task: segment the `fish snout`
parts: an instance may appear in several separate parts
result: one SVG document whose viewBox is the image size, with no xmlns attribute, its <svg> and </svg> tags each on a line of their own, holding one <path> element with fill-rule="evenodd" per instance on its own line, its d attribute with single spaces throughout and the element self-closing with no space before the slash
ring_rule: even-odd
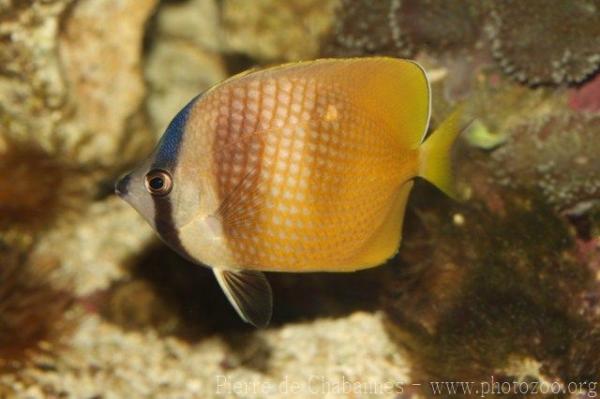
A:
<svg viewBox="0 0 600 399">
<path fill-rule="evenodd" d="M 131 174 L 128 174 L 119 179 L 115 185 L 115 194 L 119 196 L 119 197 L 123 197 L 128 194 L 129 189 L 129 185 L 131 178 Z"/>
</svg>

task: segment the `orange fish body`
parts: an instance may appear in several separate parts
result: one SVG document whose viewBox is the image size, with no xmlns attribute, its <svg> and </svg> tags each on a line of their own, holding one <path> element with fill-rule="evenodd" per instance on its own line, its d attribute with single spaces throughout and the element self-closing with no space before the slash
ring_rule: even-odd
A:
<svg viewBox="0 0 600 399">
<path fill-rule="evenodd" d="M 379 57 L 341 60 L 323 60 L 285 65 L 235 76 L 192 101 L 173 122 L 149 163 L 143 167 L 148 185 L 149 168 L 167 173 L 164 177 L 171 180 L 170 209 L 183 208 L 171 217 L 179 252 L 192 259 L 239 276 L 233 280 L 216 275 L 241 316 L 248 320 L 236 297 L 235 286 L 245 287 L 243 270 L 297 272 L 320 271 L 336 272 L 357 270 L 381 264 L 396 253 L 400 244 L 404 212 L 413 177 L 422 175 L 447 192 L 451 191 L 448 151 L 457 133 L 458 115 L 453 115 L 426 143 L 422 142 L 427 131 L 430 111 L 430 96 L 428 80 L 422 68 L 412 61 Z M 154 199 L 154 227 L 160 232 L 156 211 L 162 205 Z M 170 161 L 166 167 L 156 160 Z"/>
</svg>

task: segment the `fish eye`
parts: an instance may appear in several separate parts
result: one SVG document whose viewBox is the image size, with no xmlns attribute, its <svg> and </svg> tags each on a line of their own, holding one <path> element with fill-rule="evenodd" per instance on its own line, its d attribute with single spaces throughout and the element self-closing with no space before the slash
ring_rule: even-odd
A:
<svg viewBox="0 0 600 399">
<path fill-rule="evenodd" d="M 159 169 L 155 169 L 147 173 L 145 177 L 145 185 L 148 192 L 153 195 L 158 196 L 162 196 L 168 194 L 171 190 L 173 185 L 171 176 L 168 172 Z"/>
</svg>

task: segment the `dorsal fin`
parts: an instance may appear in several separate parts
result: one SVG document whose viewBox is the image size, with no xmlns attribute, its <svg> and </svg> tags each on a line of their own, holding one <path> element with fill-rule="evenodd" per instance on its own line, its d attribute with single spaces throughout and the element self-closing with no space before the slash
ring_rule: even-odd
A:
<svg viewBox="0 0 600 399">
<path fill-rule="evenodd" d="M 339 90 L 349 94 L 348 99 L 359 109 L 363 110 L 375 120 L 387 125 L 395 135 L 394 139 L 404 148 L 416 148 L 424 139 L 429 123 L 431 103 L 429 81 L 423 68 L 415 61 L 386 57 L 367 57 L 363 58 L 337 59 L 323 59 L 307 62 L 291 63 L 235 77 L 229 81 L 250 78 L 256 73 L 276 78 L 284 76 L 293 77 L 314 77 L 324 90 Z"/>
<path fill-rule="evenodd" d="M 395 135 L 394 139 L 404 148 L 416 148 L 423 140 L 427 132 L 430 115 L 430 88 L 426 73 L 420 65 L 413 61 L 382 57 L 348 60 L 347 70 L 336 71 L 336 81 L 343 85 L 353 95 L 351 99 L 359 109 L 363 109 L 376 120 L 386 124 Z"/>
</svg>

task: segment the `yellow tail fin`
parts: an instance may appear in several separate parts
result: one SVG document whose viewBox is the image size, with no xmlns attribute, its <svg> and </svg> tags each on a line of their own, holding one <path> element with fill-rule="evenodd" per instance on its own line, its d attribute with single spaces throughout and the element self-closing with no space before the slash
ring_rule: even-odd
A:
<svg viewBox="0 0 600 399">
<path fill-rule="evenodd" d="M 429 181 L 449 196 L 456 199 L 457 195 L 455 189 L 451 161 L 451 149 L 454 142 L 461 131 L 460 127 L 460 122 L 462 115 L 462 107 L 458 107 L 427 139 L 420 147 L 419 164 L 419 175 Z"/>
</svg>

